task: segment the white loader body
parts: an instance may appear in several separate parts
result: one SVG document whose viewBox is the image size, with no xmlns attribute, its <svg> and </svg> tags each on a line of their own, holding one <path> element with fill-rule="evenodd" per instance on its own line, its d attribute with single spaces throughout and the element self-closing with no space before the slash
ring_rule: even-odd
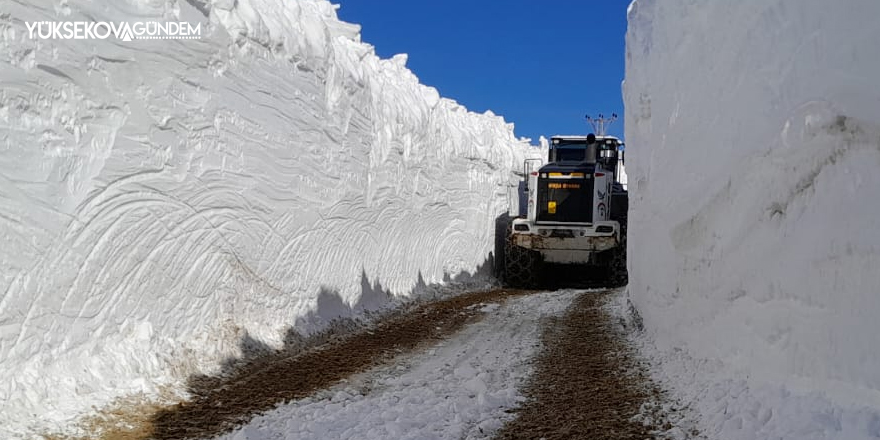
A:
<svg viewBox="0 0 880 440">
<path fill-rule="evenodd" d="M 528 201 L 526 218 L 515 218 L 512 223 L 512 238 L 515 245 L 540 252 L 546 262 L 555 263 L 590 263 L 595 253 L 615 248 L 620 244 L 620 223 L 608 219 L 610 202 L 611 175 L 600 170 L 591 174 L 581 173 L 546 173 L 542 176 L 539 171 L 531 171 L 528 176 Z M 538 201 L 538 181 L 539 177 L 547 180 L 552 187 L 593 183 L 592 222 L 558 222 L 538 220 L 539 203 L 556 203 L 552 201 Z M 548 211 L 556 206 L 547 206 Z"/>
</svg>

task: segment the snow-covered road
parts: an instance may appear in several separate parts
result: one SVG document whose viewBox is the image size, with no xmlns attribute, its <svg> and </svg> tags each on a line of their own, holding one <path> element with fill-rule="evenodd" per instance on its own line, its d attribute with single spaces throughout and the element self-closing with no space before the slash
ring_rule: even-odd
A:
<svg viewBox="0 0 880 440">
<path fill-rule="evenodd" d="M 287 404 L 254 419 L 248 424 L 221 438 L 232 440 L 284 439 L 467 439 L 488 438 L 512 416 L 508 410 L 522 402 L 521 386 L 532 370 L 532 359 L 540 347 L 541 324 L 545 318 L 560 315 L 580 291 L 564 290 L 529 295 L 511 299 L 502 304 L 495 303 L 479 305 L 486 314 L 479 322 L 424 351 L 360 375 L 309 398 Z"/>
<path fill-rule="evenodd" d="M 613 305 L 626 295 L 620 290 L 560 290 L 543 292 L 496 289 L 463 293 L 404 307 L 364 325 L 355 323 L 285 348 L 231 361 L 222 375 L 190 377 L 188 399 L 179 403 L 157 407 L 130 406 L 95 423 L 81 425 L 85 438 L 140 440 L 213 439 L 234 440 L 353 439 L 457 439 L 590 438 L 598 432 L 613 438 L 666 437 L 669 405 L 658 411 L 660 389 L 652 384 L 625 335 L 636 327 L 624 324 L 626 312 Z"/>
</svg>

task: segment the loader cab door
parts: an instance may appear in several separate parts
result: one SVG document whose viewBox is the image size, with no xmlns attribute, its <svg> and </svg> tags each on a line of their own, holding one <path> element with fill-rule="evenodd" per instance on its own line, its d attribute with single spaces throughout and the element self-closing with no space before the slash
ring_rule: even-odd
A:
<svg viewBox="0 0 880 440">
<path fill-rule="evenodd" d="M 523 168 L 523 179 L 519 181 L 516 188 L 515 203 L 511 203 L 511 199 L 509 197 L 509 213 L 515 217 L 525 217 L 534 220 L 534 213 L 530 214 L 529 207 L 534 208 L 534 201 L 530 202 L 531 194 L 536 186 L 536 178 L 538 171 L 543 164 L 543 160 L 539 158 L 529 158 L 524 161 Z M 517 209 L 513 209 L 515 205 Z"/>
</svg>

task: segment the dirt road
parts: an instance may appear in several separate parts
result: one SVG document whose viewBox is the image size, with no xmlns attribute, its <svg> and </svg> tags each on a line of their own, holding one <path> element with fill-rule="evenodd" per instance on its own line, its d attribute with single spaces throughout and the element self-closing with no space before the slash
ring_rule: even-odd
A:
<svg viewBox="0 0 880 440">
<path fill-rule="evenodd" d="M 604 303 L 613 292 L 607 291 L 600 293 L 588 293 L 581 295 L 563 317 L 554 320 L 545 327 L 543 338 L 544 349 L 538 360 L 536 370 L 526 390 L 529 401 L 516 411 L 517 418 L 506 425 L 497 435 L 498 439 L 642 439 L 653 438 L 659 427 L 635 421 L 643 404 L 660 398 L 660 390 L 647 378 L 631 348 L 624 343 L 611 318 L 603 308 Z"/>
<path fill-rule="evenodd" d="M 448 342 L 456 333 L 485 319 L 536 319 L 523 311 L 495 314 L 487 318 L 487 304 L 500 308 L 506 301 L 543 297 L 537 292 L 501 289 L 467 294 L 398 311 L 368 327 L 324 335 L 292 344 L 287 349 L 269 352 L 234 364 L 218 377 L 193 377 L 189 382 L 190 400 L 171 406 L 151 409 L 150 414 L 124 424 L 112 423 L 112 418 L 95 425 L 101 439 L 180 439 L 213 438 L 250 423 L 257 416 L 325 391 L 361 373 L 382 370 L 385 376 L 400 375 L 404 367 L 389 368 L 404 359 L 414 364 L 418 353 Z M 493 413 L 490 387 L 477 380 L 491 370 L 496 382 L 513 381 L 500 376 L 511 372 L 490 363 L 469 367 L 474 378 L 462 383 L 480 382 L 473 393 L 464 396 L 488 408 L 484 420 L 461 418 L 459 423 L 475 425 L 463 430 L 469 438 L 529 439 L 533 438 L 560 439 L 641 439 L 654 437 L 660 427 L 635 421 L 644 404 L 661 398 L 659 390 L 650 383 L 631 348 L 602 305 L 618 291 L 571 291 L 559 314 L 534 323 L 534 358 L 515 360 L 529 369 L 530 377 L 523 385 L 521 404 L 496 403 L 509 406 Z M 290 426 L 302 423 L 285 419 L 272 437 L 259 431 L 235 434 L 234 439 L 291 438 Z M 442 438 L 451 438 L 455 421 L 468 403 L 450 405 L 451 419 L 433 430 Z M 350 438 L 393 438 L 389 432 L 407 434 L 407 430 L 371 429 L 385 434 L 360 435 L 369 428 L 355 424 L 346 431 Z M 460 375 L 462 368 L 440 358 L 434 380 L 445 381 L 444 375 Z M 498 326 L 475 331 L 454 344 L 476 346 L 472 339 Z M 507 325 L 508 339 L 516 340 L 520 327 Z M 360 419 L 374 410 L 368 408 L 358 416 L 337 416 Z M 351 398 L 333 407 L 352 404 Z M 652 414 L 652 420 L 663 420 L 662 415 Z M 399 419 L 372 423 L 400 423 Z M 445 399 L 455 398 L 449 390 Z M 519 304 L 532 310 L 539 307 Z M 364 394 L 379 392 L 365 389 Z M 332 422 L 333 415 L 323 414 Z"/>
</svg>

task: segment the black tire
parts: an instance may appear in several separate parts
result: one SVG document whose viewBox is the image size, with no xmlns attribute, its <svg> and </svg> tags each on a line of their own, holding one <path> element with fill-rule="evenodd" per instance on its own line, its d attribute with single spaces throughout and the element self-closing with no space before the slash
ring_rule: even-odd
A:
<svg viewBox="0 0 880 440">
<path fill-rule="evenodd" d="M 626 265 L 626 245 L 624 241 L 619 248 L 608 251 L 611 253 L 606 270 L 606 280 L 605 284 L 609 287 L 614 288 L 626 286 L 628 283 L 628 275 Z"/>
<path fill-rule="evenodd" d="M 607 251 L 607 256 L 605 260 L 606 270 L 606 275 L 605 284 L 609 287 L 622 287 L 628 285 L 627 256 L 626 258 L 627 250 L 626 230 L 627 226 L 625 215 L 620 221 L 621 230 L 620 233 L 620 243 L 617 248 Z"/>
<path fill-rule="evenodd" d="M 508 234 L 505 245 L 504 268 L 504 284 L 511 287 L 522 288 L 534 288 L 538 287 L 541 267 L 543 262 L 539 252 L 520 247 L 513 243 L 513 234 Z"/>
<path fill-rule="evenodd" d="M 493 273 L 495 277 L 499 282 L 503 283 L 505 276 L 506 245 L 511 227 L 512 218 L 506 212 L 495 219 L 495 237 L 493 261 Z"/>
</svg>

